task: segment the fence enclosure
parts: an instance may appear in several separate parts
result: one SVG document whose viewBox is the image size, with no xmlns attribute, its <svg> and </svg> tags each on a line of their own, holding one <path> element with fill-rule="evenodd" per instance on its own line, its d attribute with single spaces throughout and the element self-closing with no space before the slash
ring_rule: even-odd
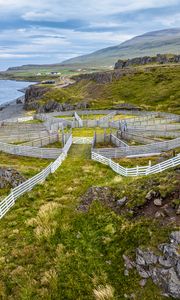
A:
<svg viewBox="0 0 180 300">
<path fill-rule="evenodd" d="M 128 177 L 129 176 L 141 176 L 145 175 L 146 176 L 151 174 L 155 174 L 163 171 L 167 169 L 172 168 L 179 165 L 180 163 L 180 155 L 178 155 L 175 157 L 160 163 L 153 166 L 149 165 L 145 166 L 137 166 L 134 168 L 126 168 L 122 166 L 110 159 L 99 154 L 92 152 L 91 158 L 93 160 L 109 166 L 111 169 L 120 175 Z"/>
</svg>

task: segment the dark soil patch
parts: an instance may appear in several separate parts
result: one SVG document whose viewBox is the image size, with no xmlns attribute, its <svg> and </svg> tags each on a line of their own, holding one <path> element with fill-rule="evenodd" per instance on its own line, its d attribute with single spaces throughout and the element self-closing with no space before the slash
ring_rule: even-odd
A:
<svg viewBox="0 0 180 300">
<path fill-rule="evenodd" d="M 180 188 L 179 183 L 169 195 L 165 197 L 161 196 L 160 192 L 156 192 L 154 196 L 150 199 L 145 199 L 144 204 L 140 205 L 129 208 L 127 204 L 128 204 L 128 198 L 122 205 L 123 198 L 121 199 L 117 198 L 115 190 L 109 187 L 99 187 L 93 186 L 89 188 L 86 192 L 81 198 L 81 203 L 76 210 L 87 213 L 93 201 L 99 201 L 104 205 L 110 208 L 118 214 L 124 215 L 129 218 L 135 219 L 141 217 L 145 217 L 154 219 L 155 218 L 159 220 L 162 225 L 171 224 L 171 223 L 175 224 L 180 225 L 180 214 L 177 213 L 179 207 L 180 197 Z M 162 205 L 158 206 L 154 205 L 154 200 L 159 198 L 162 199 Z M 178 172 L 176 178 L 180 180 L 180 175 Z"/>
<path fill-rule="evenodd" d="M 175 188 L 168 196 L 164 198 L 159 194 L 158 197 L 162 199 L 162 206 L 159 207 L 154 204 L 154 199 L 158 198 L 157 197 L 157 196 L 151 199 L 146 201 L 143 205 L 135 207 L 133 210 L 133 216 L 136 218 L 142 216 L 151 218 L 155 218 L 159 219 L 162 224 L 164 225 L 172 223 L 175 224 L 180 225 L 180 214 L 177 214 L 178 206 L 180 205 L 176 205 L 174 201 L 180 201 L 180 185 L 178 184 Z M 179 175 L 178 173 L 177 178 L 180 183 L 180 173 Z"/>
<path fill-rule="evenodd" d="M 114 194 L 112 189 L 109 187 L 101 187 L 91 186 L 81 198 L 81 203 L 78 207 L 77 210 L 84 212 L 88 212 L 91 205 L 93 201 L 98 201 L 110 208 L 114 210 L 116 213 L 120 213 L 120 208 L 118 204 L 117 200 Z"/>
</svg>

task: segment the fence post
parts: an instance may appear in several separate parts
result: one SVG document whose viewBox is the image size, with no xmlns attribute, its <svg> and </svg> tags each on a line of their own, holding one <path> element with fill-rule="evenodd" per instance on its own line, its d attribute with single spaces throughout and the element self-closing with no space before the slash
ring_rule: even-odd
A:
<svg viewBox="0 0 180 300">
<path fill-rule="evenodd" d="M 13 191 L 13 189 L 11 189 L 11 194 L 13 201 L 13 203 L 15 203 L 15 199 Z"/>
<path fill-rule="evenodd" d="M 136 175 L 137 177 L 139 174 L 139 166 L 137 164 Z"/>
<path fill-rule="evenodd" d="M 0 208 L 0 220 L 3 216 L 3 215 L 1 207 Z"/>
</svg>

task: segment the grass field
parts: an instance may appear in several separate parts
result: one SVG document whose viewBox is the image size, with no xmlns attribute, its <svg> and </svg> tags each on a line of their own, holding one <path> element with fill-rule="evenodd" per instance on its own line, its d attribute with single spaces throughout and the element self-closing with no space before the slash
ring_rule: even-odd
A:
<svg viewBox="0 0 180 300">
<path fill-rule="evenodd" d="M 125 299 L 124 294 L 135 294 L 136 299 L 149 300 L 162 300 L 167 298 L 162 296 L 158 288 L 149 281 L 143 290 L 139 285 L 139 277 L 134 271 L 130 272 L 130 277 L 124 276 L 124 266 L 122 256 L 125 253 L 133 257 L 135 248 L 141 245 L 155 247 L 158 243 L 166 241 L 172 226 L 162 226 L 156 221 L 142 218 L 134 219 L 118 215 L 106 206 L 97 201 L 93 202 L 88 213 L 84 213 L 76 210 L 80 202 L 80 198 L 90 186 L 109 186 L 116 191 L 117 199 L 127 194 L 131 207 L 143 200 L 148 189 L 155 185 L 157 189 L 163 189 L 167 182 L 171 189 L 177 184 L 173 171 L 159 175 L 141 179 L 133 178 L 128 179 L 119 176 L 107 167 L 90 160 L 90 146 L 74 145 L 71 149 L 69 155 L 57 172 L 50 176 L 43 184 L 38 186 L 31 192 L 18 199 L 15 205 L 6 216 L 0 222 L 1 238 L 0 267 L 1 276 L 0 283 L 0 295 L 2 299 L 40 299 L 101 300 L 100 295 L 104 290 L 106 296 L 102 299 Z"/>
</svg>

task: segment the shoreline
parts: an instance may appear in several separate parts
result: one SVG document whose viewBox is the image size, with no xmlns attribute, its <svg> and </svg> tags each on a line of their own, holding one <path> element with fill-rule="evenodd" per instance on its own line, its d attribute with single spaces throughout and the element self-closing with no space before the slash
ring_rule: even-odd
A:
<svg viewBox="0 0 180 300">
<path fill-rule="evenodd" d="M 7 101 L 1 104 L 0 105 L 0 121 L 7 120 L 5 119 L 19 117 L 24 115 L 25 114 L 24 105 L 25 95 L 26 91 L 31 85 L 31 84 L 30 84 L 26 87 L 21 89 L 16 89 L 23 94 L 20 96 L 12 100 Z M 37 84 L 37 82 L 32 82 L 32 84 L 33 85 Z M 15 81 L 17 80 L 13 80 L 11 81 Z M 28 80 L 27 82 L 30 83 Z M 5 79 L 4 79 L 2 80 L 7 80 Z"/>
<path fill-rule="evenodd" d="M 16 102 L 19 100 L 23 101 L 23 99 L 25 96 L 26 91 L 31 85 L 35 85 L 39 83 L 35 82 L 32 82 L 32 84 L 30 84 L 26 87 L 21 89 L 17 89 L 18 92 L 22 93 L 22 96 L 20 96 L 12 100 L 10 100 L 0 104 L 0 111 L 4 110 L 7 107 L 14 104 L 18 104 L 16 105 L 21 104 Z M 20 80 L 3 79 L 0 78 L 0 80 L 7 81 L 5 80 L 10 81 L 14 81 L 18 82 Z M 21 80 L 22 82 L 26 82 L 31 83 L 28 81 Z"/>
</svg>

